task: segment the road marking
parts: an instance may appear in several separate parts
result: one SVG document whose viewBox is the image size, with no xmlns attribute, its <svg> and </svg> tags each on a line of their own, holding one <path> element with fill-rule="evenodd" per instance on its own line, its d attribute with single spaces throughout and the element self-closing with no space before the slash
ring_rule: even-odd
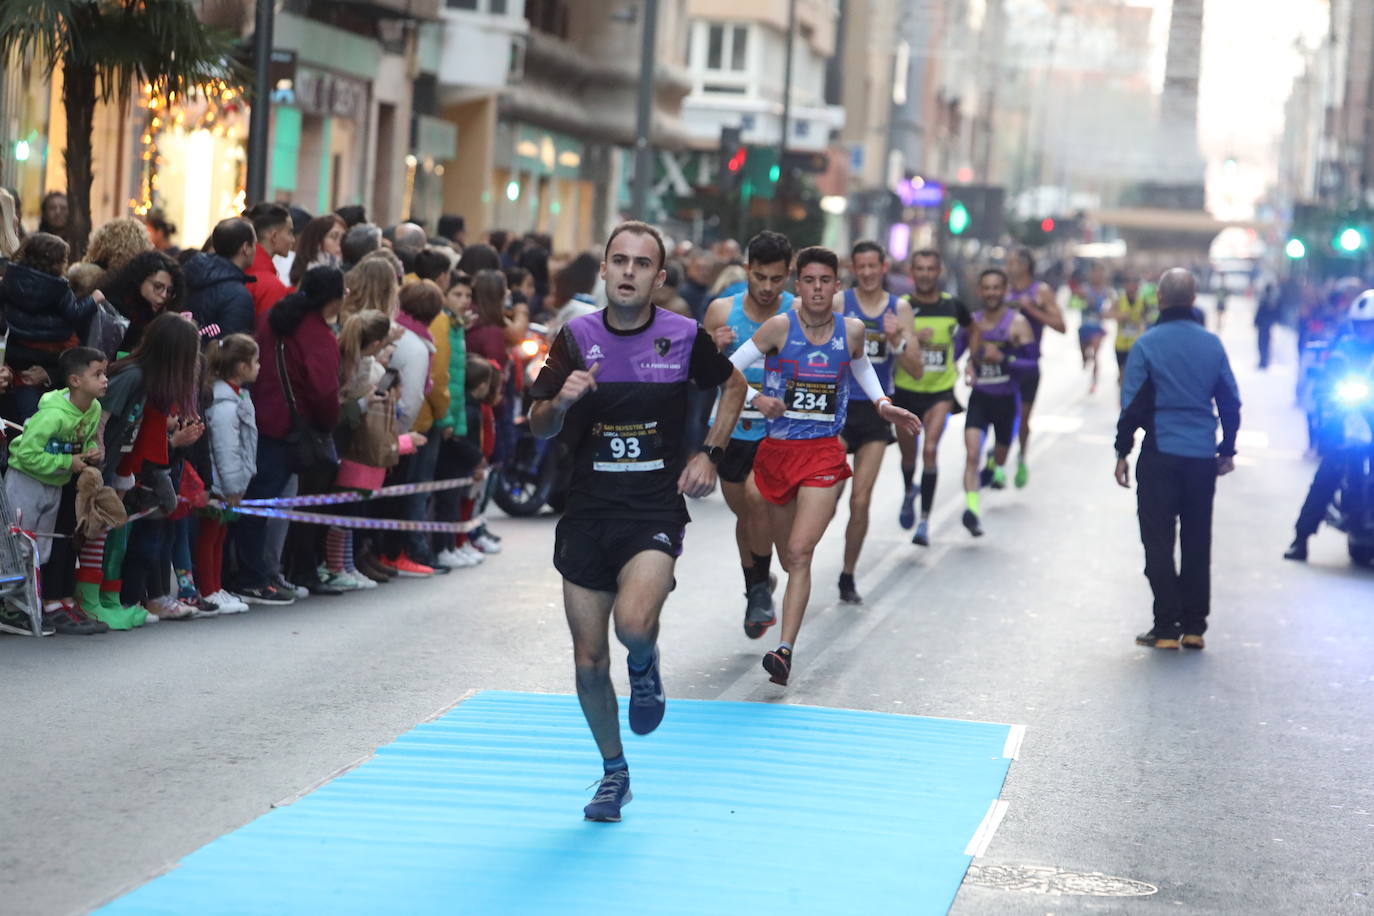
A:
<svg viewBox="0 0 1374 916">
<path fill-rule="evenodd" d="M 964 851 L 965 855 L 972 856 L 976 858 L 984 855 L 1009 806 L 1008 802 L 999 799 L 992 802 L 985 816 Z"/>
<path fill-rule="evenodd" d="M 1019 759 L 1019 753 L 1025 734 L 1025 726 L 1019 724 L 1011 725 L 1003 750 L 1003 757 L 1014 760 Z"/>
</svg>

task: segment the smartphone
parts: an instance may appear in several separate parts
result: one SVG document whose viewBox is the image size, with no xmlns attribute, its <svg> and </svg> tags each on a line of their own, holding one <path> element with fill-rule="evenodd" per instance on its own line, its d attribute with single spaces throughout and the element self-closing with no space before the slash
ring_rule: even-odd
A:
<svg viewBox="0 0 1374 916">
<path fill-rule="evenodd" d="M 376 393 L 383 396 L 388 394 L 398 381 L 398 371 L 389 367 L 377 384 Z"/>
</svg>

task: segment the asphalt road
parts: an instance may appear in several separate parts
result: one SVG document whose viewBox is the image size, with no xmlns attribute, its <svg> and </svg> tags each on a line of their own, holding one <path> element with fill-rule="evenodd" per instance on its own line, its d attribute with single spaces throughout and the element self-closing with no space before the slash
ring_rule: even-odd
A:
<svg viewBox="0 0 1374 916">
<path fill-rule="evenodd" d="M 1234 299 L 1226 335 L 1246 403 L 1239 469 L 1220 484 L 1216 515 L 1213 617 L 1205 653 L 1165 654 L 1134 647 L 1131 636 L 1149 626 L 1149 601 L 1131 496 L 1111 480 L 1115 369 L 1106 353 L 1102 390 L 1090 397 L 1071 341 L 1052 335 L 1028 487 L 984 496 L 986 537 L 973 542 L 959 526 L 960 425 L 952 424 L 941 458 L 942 483 L 932 549 L 914 548 L 894 523 L 900 483 L 893 451 L 879 483 L 873 525 L 858 577 L 862 607 L 835 604 L 844 508 L 818 553 L 816 589 L 790 688 L 772 686 L 758 664 L 764 645 L 745 639 L 730 516 L 718 496 L 698 503 L 663 628 L 664 674 L 670 696 L 798 703 L 1026 724 L 1026 739 L 1003 792 L 1010 809 L 978 867 L 1035 866 L 1129 878 L 1158 887 L 1150 897 L 1048 895 L 965 882 L 954 914 L 1135 913 L 1365 913 L 1374 911 L 1374 796 L 1367 777 L 1374 748 L 1374 573 L 1350 568 L 1339 536 L 1323 532 L 1306 567 L 1279 559 L 1313 467 L 1302 456 L 1303 421 L 1292 405 L 1293 347 L 1281 336 L 1276 367 L 1258 374 L 1244 304 Z M 88 638 L 0 639 L 0 761 L 0 911 L 16 914 L 82 913 L 170 868 L 178 859 L 360 759 L 474 689 L 571 692 L 571 661 L 557 578 L 550 565 L 553 519 L 495 521 L 507 550 L 476 570 L 283 608 Z M 597 761 L 588 742 L 589 780 Z"/>
</svg>

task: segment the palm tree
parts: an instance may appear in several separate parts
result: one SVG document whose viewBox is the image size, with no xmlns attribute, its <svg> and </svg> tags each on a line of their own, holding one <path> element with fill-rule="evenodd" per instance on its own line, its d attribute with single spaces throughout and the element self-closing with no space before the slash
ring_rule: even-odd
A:
<svg viewBox="0 0 1374 916">
<path fill-rule="evenodd" d="M 44 63 L 49 77 L 60 63 L 63 74 L 63 104 L 66 115 L 65 161 L 70 212 L 69 235 L 75 257 L 83 253 L 91 228 L 90 195 L 92 180 L 92 130 L 97 101 L 128 98 L 134 84 L 150 84 L 156 94 L 177 98 L 222 80 L 242 89 L 241 71 L 231 58 L 236 36 L 203 25 L 188 0 L 3 0 L 0 4 L 0 59 L 35 56 Z"/>
</svg>

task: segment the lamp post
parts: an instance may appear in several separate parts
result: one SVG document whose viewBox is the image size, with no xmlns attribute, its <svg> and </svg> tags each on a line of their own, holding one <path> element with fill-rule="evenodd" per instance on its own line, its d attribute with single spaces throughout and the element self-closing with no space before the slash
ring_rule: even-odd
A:
<svg viewBox="0 0 1374 916">
<path fill-rule="evenodd" d="M 797 0 L 789 0 L 788 11 L 787 44 L 786 49 L 780 139 L 779 137 L 777 160 L 779 170 L 778 179 L 774 187 L 773 210 L 773 224 L 780 224 L 786 205 L 787 170 L 785 166 L 785 160 L 790 122 L 794 51 L 796 27 L 796 14 Z"/>
<path fill-rule="evenodd" d="M 275 0 L 256 0 L 256 13 L 254 38 L 255 89 L 250 116 L 247 156 L 246 198 L 249 206 L 264 200 L 266 195 L 271 94 L 270 71 L 275 9 Z"/>
<path fill-rule="evenodd" d="M 645 18 L 643 30 L 640 75 L 637 99 L 635 158 L 631 210 L 634 217 L 640 219 L 648 219 L 648 200 L 652 175 L 652 153 L 650 138 L 652 124 L 658 0 L 645 0 Z"/>
</svg>

